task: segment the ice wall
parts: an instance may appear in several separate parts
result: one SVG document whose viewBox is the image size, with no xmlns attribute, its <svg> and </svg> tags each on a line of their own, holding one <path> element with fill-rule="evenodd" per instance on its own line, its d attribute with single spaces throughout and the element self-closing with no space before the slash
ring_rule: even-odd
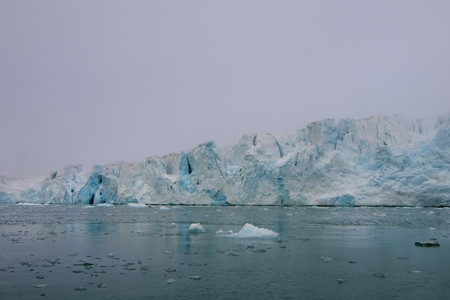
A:
<svg viewBox="0 0 450 300">
<path fill-rule="evenodd" d="M 176 153 L 161 157 L 151 157 L 136 163 L 123 162 L 94 167 L 91 172 L 84 172 L 80 166 L 69 166 L 51 174 L 48 178 L 24 179 L 0 178 L 0 203 L 30 202 L 37 203 L 97 204 L 104 203 L 124 204 L 129 203 L 164 204 L 240 205 L 337 205 L 341 206 L 368 205 L 450 206 L 450 114 L 435 121 L 410 121 L 400 116 L 376 116 L 360 120 L 348 119 L 336 121 L 332 119 L 315 122 L 300 130 L 293 137 L 262 134 L 245 135 L 233 145 L 218 149 L 213 142 L 207 142 L 187 152 Z"/>
</svg>

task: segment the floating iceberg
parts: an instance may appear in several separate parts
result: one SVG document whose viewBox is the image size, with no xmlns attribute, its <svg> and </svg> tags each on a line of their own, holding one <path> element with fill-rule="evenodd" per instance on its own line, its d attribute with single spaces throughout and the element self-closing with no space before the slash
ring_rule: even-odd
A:
<svg viewBox="0 0 450 300">
<path fill-rule="evenodd" d="M 234 233 L 233 232 L 232 230 L 224 231 L 221 229 L 216 232 L 216 236 L 229 236 Z"/>
<path fill-rule="evenodd" d="M 216 232 L 216 236 L 220 237 L 241 238 L 274 238 L 278 236 L 279 234 L 271 230 L 263 228 L 260 228 L 248 223 L 246 223 L 240 230 L 239 232 L 235 233 L 234 234 L 231 230 L 226 232 L 225 233 L 222 229 Z"/>
<path fill-rule="evenodd" d="M 52 173 L 46 178 L 14 178 L 0 177 L 0 203 L 81 204 L 95 205 L 102 203 L 118 204 L 143 203 L 154 205 L 287 205 L 343 206 L 380 205 L 449 207 L 450 203 L 450 114 L 431 121 L 420 120 L 410 121 L 400 116 L 375 116 L 359 120 L 351 119 L 336 120 L 330 119 L 312 123 L 299 130 L 295 136 L 282 136 L 267 134 L 247 134 L 230 146 L 219 148 L 212 142 L 206 142 L 189 151 L 171 154 L 161 157 L 151 157 L 135 163 L 118 162 L 95 167 L 90 171 L 84 171 L 80 165 L 68 166 Z"/>
<path fill-rule="evenodd" d="M 188 229 L 189 233 L 204 233 L 208 231 L 199 223 L 191 223 Z"/>
</svg>

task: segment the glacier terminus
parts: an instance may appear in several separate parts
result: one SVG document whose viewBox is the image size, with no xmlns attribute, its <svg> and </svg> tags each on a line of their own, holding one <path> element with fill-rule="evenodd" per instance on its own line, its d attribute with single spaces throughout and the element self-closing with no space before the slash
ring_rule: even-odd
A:
<svg viewBox="0 0 450 300">
<path fill-rule="evenodd" d="M 313 205 L 340 206 L 450 206 L 450 113 L 435 120 L 422 120 L 410 121 L 404 116 L 375 116 L 363 119 L 329 119 L 312 123 L 299 130 L 295 136 L 281 136 L 269 134 L 252 134 L 244 136 L 232 145 L 218 148 L 214 142 L 206 142 L 189 151 L 171 154 L 161 157 L 152 157 L 136 162 L 119 162 L 95 166 L 89 171 L 84 171 L 81 165 L 67 166 L 45 177 L 19 178 L 0 177 L 0 203 L 73 204 L 120 204 L 133 203 L 155 205 Z"/>
</svg>

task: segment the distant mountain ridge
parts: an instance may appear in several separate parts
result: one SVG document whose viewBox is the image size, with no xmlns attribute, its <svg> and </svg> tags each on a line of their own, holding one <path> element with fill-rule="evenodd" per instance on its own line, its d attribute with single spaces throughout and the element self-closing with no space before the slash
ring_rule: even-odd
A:
<svg viewBox="0 0 450 300">
<path fill-rule="evenodd" d="M 450 206 L 450 114 L 433 121 L 418 120 L 410 121 L 402 116 L 375 116 L 359 120 L 351 119 L 334 120 L 329 119 L 312 123 L 299 130 L 295 136 L 279 136 L 268 134 L 246 134 L 233 145 L 217 148 L 213 142 L 206 142 L 189 151 L 171 154 L 161 157 L 151 157 L 135 163 L 118 162 L 95 167 L 89 172 L 83 171 L 81 166 L 68 166 L 44 178 L 0 178 L 0 203 L 16 203 L 21 202 L 59 204 L 139 203 L 152 204 L 219 205 L 327 205 L 348 206 L 371 205 L 416 206 Z"/>
</svg>

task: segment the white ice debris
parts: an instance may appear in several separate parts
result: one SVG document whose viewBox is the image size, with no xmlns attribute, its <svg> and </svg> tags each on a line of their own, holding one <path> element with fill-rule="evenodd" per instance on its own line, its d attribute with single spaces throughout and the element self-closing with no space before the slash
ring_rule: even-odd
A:
<svg viewBox="0 0 450 300">
<path fill-rule="evenodd" d="M 224 231 L 221 229 L 216 232 L 216 236 L 228 236 L 234 233 L 233 232 L 232 230 Z"/>
<path fill-rule="evenodd" d="M 132 207 L 141 208 L 145 207 L 147 206 L 143 203 L 128 203 L 128 206 Z"/>
<path fill-rule="evenodd" d="M 188 228 L 189 233 L 204 233 L 208 231 L 199 223 L 192 223 L 191 225 L 190 223 L 189 230 Z"/>
<path fill-rule="evenodd" d="M 101 204 L 97 204 L 96 206 L 105 207 L 114 207 L 114 205 L 109 203 L 99 203 Z"/>
<path fill-rule="evenodd" d="M 231 230 L 226 232 L 225 233 L 222 229 L 216 232 L 216 236 L 220 237 L 241 238 L 274 238 L 278 236 L 279 235 L 278 233 L 268 229 L 262 228 L 260 228 L 248 223 L 246 223 L 241 229 L 239 232 L 235 233 L 234 234 Z"/>
<path fill-rule="evenodd" d="M 170 210 L 170 208 L 165 206 L 161 206 L 160 208 L 159 206 L 159 210 L 163 211 L 166 210 Z"/>
<path fill-rule="evenodd" d="M 321 257 L 321 261 L 325 263 L 329 262 L 334 260 L 334 258 L 328 257 Z"/>
</svg>

